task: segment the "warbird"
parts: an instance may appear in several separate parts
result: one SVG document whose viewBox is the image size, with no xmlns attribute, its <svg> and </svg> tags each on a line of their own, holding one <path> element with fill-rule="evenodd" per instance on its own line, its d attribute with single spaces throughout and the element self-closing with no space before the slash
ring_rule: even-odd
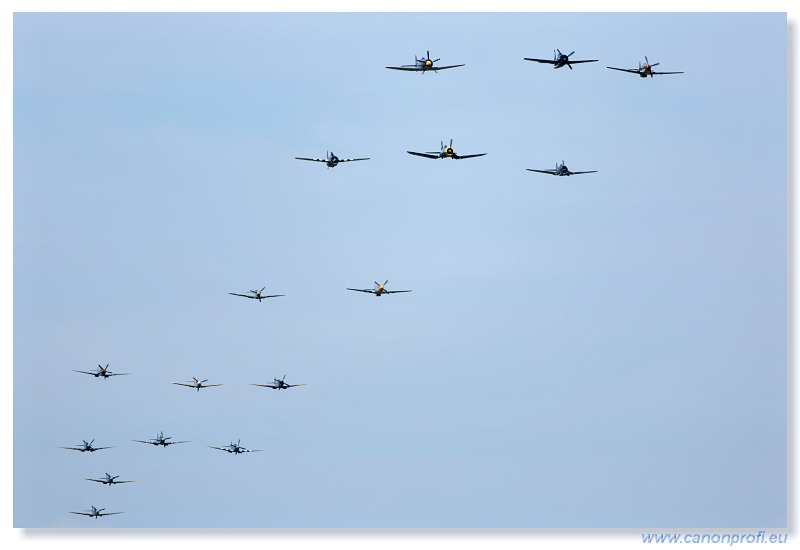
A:
<svg viewBox="0 0 800 550">
<path fill-rule="evenodd" d="M 573 64 L 596 62 L 599 60 L 578 60 L 572 61 L 568 58 L 575 53 L 574 51 L 569 54 L 564 54 L 557 49 L 554 52 L 554 60 L 533 58 L 524 58 L 525 60 L 548 64 L 552 64 L 554 69 L 561 68 L 566 65 L 571 69 Z"/>
<path fill-rule="evenodd" d="M 322 159 L 313 158 L 295 157 L 295 159 L 300 160 L 319 162 L 323 162 L 326 163 L 327 168 L 332 168 L 336 167 L 339 163 L 346 162 L 369 160 L 369 158 L 364 158 L 342 159 L 338 158 L 333 152 L 326 152 L 326 158 Z"/>
<path fill-rule="evenodd" d="M 112 448 L 114 446 L 98 447 L 93 447 L 94 439 L 89 442 L 83 440 L 81 446 L 71 447 L 60 447 L 68 450 L 74 450 L 82 452 L 94 452 L 99 450 Z"/>
<path fill-rule="evenodd" d="M 238 454 L 252 452 L 264 452 L 261 450 L 257 450 L 247 449 L 241 446 L 240 440 L 236 443 L 231 442 L 229 445 L 223 447 L 207 446 L 210 448 L 219 450 L 224 451 L 229 453 Z"/>
<path fill-rule="evenodd" d="M 283 379 L 274 378 L 274 385 L 264 384 L 250 384 L 254 386 L 266 387 L 279 390 L 308 385 L 309 384 L 293 384 L 295 385 L 285 383 L 285 374 Z"/>
<path fill-rule="evenodd" d="M 562 160 L 562 164 L 556 163 L 556 168 L 553 170 L 544 170 L 528 169 L 526 170 L 536 172 L 558 176 L 569 176 L 579 174 L 583 174 L 594 173 L 598 171 L 585 171 L 573 172 L 568 169 Z"/>
<path fill-rule="evenodd" d="M 92 505 L 91 509 L 86 512 L 69 512 L 74 514 L 83 515 L 96 518 L 104 516 L 120 514 L 124 512 L 119 512 L 101 513 L 106 508 L 101 508 L 99 509 L 93 506 Z"/>
<path fill-rule="evenodd" d="M 258 300 L 260 303 L 263 298 L 264 299 L 275 297 L 286 296 L 284 295 L 263 295 L 261 294 L 266 287 L 263 286 L 261 290 L 250 290 L 250 294 L 241 294 L 229 292 L 230 295 L 238 296 Z"/>
<path fill-rule="evenodd" d="M 443 141 L 440 141 L 440 151 L 436 152 L 427 152 L 423 153 L 410 151 L 407 151 L 408 154 L 433 159 L 451 158 L 457 160 L 483 156 L 488 153 L 484 153 L 467 155 L 460 155 L 456 154 L 453 148 L 453 141 L 451 138 L 448 146 L 444 145 Z"/>
<path fill-rule="evenodd" d="M 639 62 L 638 69 L 627 69 L 611 67 L 606 67 L 609 69 L 637 74 L 644 79 L 648 76 L 667 74 L 683 74 L 683 72 L 665 72 L 653 71 L 652 68 L 660 64 L 660 62 L 651 64 L 645 55 L 645 65 Z"/>
<path fill-rule="evenodd" d="M 161 431 L 156 437 L 150 440 L 132 440 L 138 442 L 149 444 L 156 446 L 162 446 L 166 448 L 168 445 L 185 443 L 190 441 L 168 441 L 172 437 L 165 437 Z"/>
<path fill-rule="evenodd" d="M 184 383 L 173 382 L 173 384 L 194 388 L 198 391 L 202 388 L 212 387 L 216 386 L 220 386 L 223 384 L 204 384 L 208 379 L 201 380 L 203 381 L 197 379 L 193 377 L 194 382 L 190 382 Z"/>
<path fill-rule="evenodd" d="M 374 283 L 375 286 L 371 289 L 361 289 L 347 288 L 347 290 L 356 291 L 367 293 L 370 293 L 376 296 L 380 296 L 384 294 L 402 293 L 406 292 L 410 292 L 413 290 L 398 290 L 390 291 L 385 289 L 385 285 L 389 282 L 386 280 L 383 284 L 379 284 L 376 280 Z"/>
<path fill-rule="evenodd" d="M 412 65 L 402 65 L 397 67 L 387 66 L 386 69 L 420 72 L 423 74 L 427 71 L 431 70 L 435 72 L 442 70 L 465 66 L 463 64 L 437 67 L 433 64 L 440 60 L 440 58 L 434 60 L 430 59 L 430 53 L 428 50 L 425 57 L 419 58 L 415 57 L 415 63 Z"/>
<path fill-rule="evenodd" d="M 120 477 L 119 475 L 115 476 L 111 476 L 110 474 L 106 473 L 104 478 L 97 479 L 93 478 L 84 478 L 87 480 L 97 482 L 111 486 L 111 485 L 118 484 L 134 482 L 133 480 L 117 480 L 118 477 Z"/>
<path fill-rule="evenodd" d="M 93 372 L 87 371 L 74 370 L 74 372 L 77 372 L 91 375 L 95 377 L 101 377 L 105 379 L 112 376 L 125 375 L 133 374 L 131 373 L 113 373 L 108 370 L 109 364 L 107 364 L 105 368 L 98 364 L 97 370 Z"/>
</svg>

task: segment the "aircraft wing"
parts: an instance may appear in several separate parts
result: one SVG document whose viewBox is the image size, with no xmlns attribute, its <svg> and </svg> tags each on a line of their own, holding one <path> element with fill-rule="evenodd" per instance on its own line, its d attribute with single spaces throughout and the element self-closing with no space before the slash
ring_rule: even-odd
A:
<svg viewBox="0 0 800 550">
<path fill-rule="evenodd" d="M 625 72 L 627 72 L 637 74 L 641 74 L 639 70 L 635 69 L 626 69 L 611 67 L 606 67 L 609 69 Z"/>
<path fill-rule="evenodd" d="M 555 65 L 557 62 L 553 60 L 549 59 L 526 58 L 525 59 L 524 57 L 525 60 L 537 62 L 542 63 L 551 64 Z"/>
<path fill-rule="evenodd" d="M 79 515 L 83 515 L 87 516 L 92 517 L 95 515 L 90 513 L 84 512 L 69 512 L 71 513 Z"/>
<path fill-rule="evenodd" d="M 132 440 L 135 442 L 139 442 L 149 444 L 158 445 L 158 443 L 154 441 L 136 440 Z"/>
<path fill-rule="evenodd" d="M 383 293 L 388 294 L 399 293 L 410 292 L 413 290 L 396 290 L 388 291 L 384 290 Z"/>
<path fill-rule="evenodd" d="M 232 295 L 244 297 L 252 299 L 256 297 L 254 296 L 243 294 L 233 293 L 229 292 L 230 295 Z M 313 160 L 311 159 L 305 159 L 308 160 Z"/>
<path fill-rule="evenodd" d="M 222 386 L 222 384 L 205 384 L 200 387 L 202 388 L 209 387 Z"/>
<path fill-rule="evenodd" d="M 84 371 L 74 370 L 74 372 L 76 372 L 88 374 L 94 376 L 96 376 L 100 373 L 94 372 Z"/>
<path fill-rule="evenodd" d="M 107 373 L 107 376 L 127 375 L 133 374 L 131 373 Z"/>
<path fill-rule="evenodd" d="M 223 448 L 214 446 L 207 446 L 210 448 L 227 452 L 232 453 L 230 452 L 234 452 L 227 448 Z"/>
<path fill-rule="evenodd" d="M 97 516 L 103 516 L 114 515 L 124 513 L 122 512 L 113 512 L 111 513 L 98 513 Z"/>
<path fill-rule="evenodd" d="M 423 67 L 418 66 L 414 65 L 416 66 L 408 66 L 392 67 L 388 66 L 384 68 L 395 70 L 408 71 L 422 71 Z M 427 70 L 431 70 L 429 69 L 424 69 Z"/>
<path fill-rule="evenodd" d="M 568 64 L 575 64 L 591 62 L 596 62 L 599 60 L 578 60 L 574 61 L 570 60 L 569 62 L 568 60 Z"/>
<path fill-rule="evenodd" d="M 84 478 L 84 479 L 96 482 L 105 483 L 107 482 L 107 480 L 99 479 L 88 478 Z"/>
<path fill-rule="evenodd" d="M 442 70 L 459 67 L 466 65 L 464 64 L 458 64 L 460 65 L 445 66 L 437 67 L 435 66 L 427 70 L 433 70 L 435 71 Z"/>
<path fill-rule="evenodd" d="M 421 153 L 417 152 L 407 151 L 407 153 L 418 156 L 427 158 L 436 159 L 440 158 L 440 157 L 437 153 L 436 155 L 432 154 Z"/>
<path fill-rule="evenodd" d="M 277 386 L 273 385 L 265 384 L 250 384 L 254 386 L 273 388 L 271 389 L 277 389 Z"/>
<path fill-rule="evenodd" d="M 577 172 L 570 172 L 570 175 L 585 174 L 598 172 L 596 171 L 579 171 Z"/>
<path fill-rule="evenodd" d="M 483 156 L 487 154 L 488 153 L 480 153 L 482 154 L 462 155 L 453 155 L 453 158 L 457 160 L 471 158 Z"/>
<path fill-rule="evenodd" d="M 359 289 L 347 288 L 347 290 L 356 291 L 373 294 L 375 292 L 371 289 Z"/>
<path fill-rule="evenodd" d="M 258 450 L 246 449 L 240 448 L 239 451 L 240 453 L 249 452 L 263 452 L 263 450 Z"/>
<path fill-rule="evenodd" d="M 275 297 L 286 296 L 284 295 L 264 295 L 266 296 L 261 296 L 262 299 L 266 298 L 270 298 Z M 356 160 L 362 160 L 360 159 L 353 159 Z"/>
<path fill-rule="evenodd" d="M 104 447 L 93 447 L 93 450 L 96 451 L 100 450 L 113 448 L 115 446 L 106 446 Z"/>
<path fill-rule="evenodd" d="M 191 442 L 189 441 L 174 441 L 172 442 L 166 442 L 166 445 L 168 445 L 184 443 Z"/>
<path fill-rule="evenodd" d="M 298 160 L 302 160 L 320 162 L 327 162 L 327 159 L 318 159 L 312 158 L 294 157 Z"/>
<path fill-rule="evenodd" d="M 356 161 L 369 160 L 369 158 L 355 158 L 353 159 L 339 159 L 339 162 L 347 162 Z"/>
<path fill-rule="evenodd" d="M 541 170 L 531 169 L 527 169 L 525 170 L 536 172 L 552 175 L 556 175 L 556 172 L 552 170 Z"/>
<path fill-rule="evenodd" d="M 670 74 L 683 74 L 683 72 L 661 72 L 651 71 L 650 75 L 651 74 L 653 75 Z"/>
<path fill-rule="evenodd" d="M 305 384 L 294 384 L 292 385 L 288 384 L 284 387 L 290 388 L 291 387 L 296 387 L 308 385 L 309 384 L 303 383 Z"/>
<path fill-rule="evenodd" d="M 197 386 L 196 384 L 182 383 L 173 382 L 173 384 L 180 385 L 193 388 L 196 388 Z"/>
</svg>

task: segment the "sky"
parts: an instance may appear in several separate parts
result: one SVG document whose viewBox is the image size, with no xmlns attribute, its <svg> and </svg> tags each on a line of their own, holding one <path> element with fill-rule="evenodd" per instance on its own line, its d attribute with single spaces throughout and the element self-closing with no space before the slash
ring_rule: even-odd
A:
<svg viewBox="0 0 800 550">
<path fill-rule="evenodd" d="M 787 27 L 785 14 L 459 14 L 168 14 L 17 13 L 14 17 L 14 463 L 14 527 L 197 527 L 778 528 L 787 526 Z M 385 70 L 426 53 L 461 68 L 424 75 Z M 601 61 L 558 70 L 522 59 L 551 56 L 554 49 Z M 682 74 L 643 79 L 605 67 L 634 67 L 646 57 Z M 405 151 L 430 151 L 451 138 L 458 154 L 487 153 L 461 162 L 413 157 Z M 294 159 L 332 152 L 371 160 L 331 168 Z M 346 291 L 389 279 L 388 288 L 414 292 L 378 298 Z M 598 172 L 560 179 L 526 170 L 551 168 L 562 159 L 572 169 Z M 132 442 L 161 432 L 191 443 L 162 449 Z M 100 380 L 76 372 L 99 364 L 132 375 Z M 309 386 L 279 392 L 250 386 L 283 377 Z M 261 287 L 282 297 L 260 303 L 227 294 Z M 234 456 L 207 448 L 237 441 L 265 452 Z M 83 480 L 107 472 L 137 482 L 111 488 Z M 84 439 L 116 447 L 92 454 L 61 450 Z M 94 505 L 124 514 L 95 520 L 71 514 Z M 224 385 L 199 392 L 171 384 L 193 377 Z"/>
</svg>

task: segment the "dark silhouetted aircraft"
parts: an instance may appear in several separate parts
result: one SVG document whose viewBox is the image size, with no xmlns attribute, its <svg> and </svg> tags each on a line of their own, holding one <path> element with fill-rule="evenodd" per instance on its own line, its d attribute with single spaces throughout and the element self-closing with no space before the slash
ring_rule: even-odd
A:
<svg viewBox="0 0 800 550">
<path fill-rule="evenodd" d="M 95 377 L 102 377 L 105 379 L 112 376 L 124 375 L 128 375 L 133 373 L 113 373 L 110 371 L 108 371 L 109 364 L 104 368 L 99 364 L 96 371 L 86 371 L 74 370 L 74 372 L 77 372 L 91 375 Z"/>
<path fill-rule="evenodd" d="M 162 446 L 167 447 L 168 445 L 185 443 L 190 441 L 168 441 L 172 437 L 165 437 L 161 431 L 156 437 L 150 440 L 134 440 L 132 441 L 144 443 L 151 444 L 155 446 Z"/>
<path fill-rule="evenodd" d="M 119 514 L 124 513 L 122 512 L 101 513 L 106 508 L 101 508 L 99 509 L 93 506 L 92 505 L 91 510 L 84 512 L 69 512 L 74 514 L 83 515 L 96 518 L 104 516 Z"/>
<path fill-rule="evenodd" d="M 569 54 L 564 54 L 559 51 L 561 50 L 554 50 L 554 56 L 553 60 L 532 58 L 523 58 L 526 60 L 553 65 L 554 70 L 560 68 L 566 65 L 571 69 L 573 64 L 596 62 L 599 60 L 578 60 L 572 61 L 568 58 L 575 53 L 574 51 Z"/>
<path fill-rule="evenodd" d="M 61 447 L 61 448 L 70 450 L 74 450 L 82 452 L 94 452 L 99 450 L 112 448 L 114 446 L 98 447 L 94 447 L 92 446 L 94 439 L 89 442 L 83 440 L 81 445 L 76 447 Z"/>
<path fill-rule="evenodd" d="M 266 387 L 279 390 L 283 389 L 287 389 L 293 387 L 304 386 L 309 384 L 293 384 L 295 385 L 285 383 L 285 374 L 283 379 L 274 378 L 274 385 L 264 384 L 250 384 L 254 386 Z"/>
<path fill-rule="evenodd" d="M 568 169 L 562 160 L 562 164 L 556 163 L 556 168 L 553 170 L 545 170 L 528 169 L 526 170 L 536 172 L 558 176 L 568 176 L 580 174 L 594 173 L 598 171 L 585 171 L 573 172 Z"/>
</svg>

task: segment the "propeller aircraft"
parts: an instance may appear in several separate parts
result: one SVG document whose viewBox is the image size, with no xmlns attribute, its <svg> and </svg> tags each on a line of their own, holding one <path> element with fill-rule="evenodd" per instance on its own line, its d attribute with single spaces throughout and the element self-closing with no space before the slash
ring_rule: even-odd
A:
<svg viewBox="0 0 800 550">
<path fill-rule="evenodd" d="M 162 446 L 166 448 L 168 445 L 185 443 L 190 441 L 168 441 L 172 437 L 165 437 L 161 431 L 156 437 L 150 440 L 134 440 L 132 441 L 144 443 L 151 444 L 155 446 Z"/>
<path fill-rule="evenodd" d="M 309 384 L 293 384 L 295 385 L 285 383 L 285 374 L 283 379 L 274 378 L 274 385 L 264 384 L 250 384 L 254 386 L 266 387 L 279 390 L 283 389 L 287 389 L 292 387 L 296 387 L 308 385 Z"/>
<path fill-rule="evenodd" d="M 104 516 L 120 514 L 124 512 L 119 512 L 101 513 L 106 508 L 101 508 L 99 509 L 93 506 L 92 505 L 91 509 L 86 512 L 69 512 L 74 514 L 83 515 L 96 518 Z"/>
<path fill-rule="evenodd" d="M 394 67 L 388 66 L 387 69 L 406 71 L 420 72 L 423 74 L 427 71 L 431 70 L 435 72 L 442 70 L 465 66 L 463 64 L 437 67 L 433 64 L 440 60 L 440 58 L 434 60 L 430 59 L 430 51 L 425 52 L 427 57 L 417 58 L 415 54 L 415 61 L 414 65 L 402 65 L 398 67 Z"/>
<path fill-rule="evenodd" d="M 89 442 L 83 439 L 81 446 L 71 447 L 60 447 L 68 450 L 74 450 L 82 452 L 94 452 L 99 450 L 112 448 L 114 446 L 98 447 L 93 447 L 94 439 Z"/>
<path fill-rule="evenodd" d="M 569 54 L 564 54 L 557 49 L 554 52 L 554 60 L 533 58 L 524 58 L 525 60 L 548 64 L 552 64 L 554 69 L 561 68 L 566 65 L 572 70 L 572 65 L 580 63 L 596 62 L 599 60 L 578 60 L 572 61 L 568 58 L 575 53 L 574 51 Z"/>
<path fill-rule="evenodd" d="M 262 287 L 262 289 L 258 290 L 250 290 L 250 294 L 241 294 L 229 292 L 230 295 L 238 296 L 258 300 L 260 304 L 262 299 L 265 299 L 275 297 L 286 296 L 284 295 L 263 295 L 261 294 L 266 287 Z"/>
<path fill-rule="evenodd" d="M 443 141 L 440 141 L 440 151 L 436 152 L 427 152 L 423 153 L 410 151 L 406 152 L 412 155 L 433 159 L 451 158 L 458 160 L 463 159 L 483 156 L 488 153 L 465 155 L 459 155 L 455 153 L 452 144 L 453 140 L 451 138 L 448 146 L 444 145 Z"/>
<path fill-rule="evenodd" d="M 322 162 L 326 163 L 327 168 L 332 168 L 336 167 L 339 163 L 346 162 L 369 160 L 369 158 L 340 159 L 332 152 L 326 152 L 326 158 L 322 159 L 313 158 L 295 157 L 297 160 L 301 160 L 318 162 Z"/>
<path fill-rule="evenodd" d="M 252 452 L 264 452 L 261 450 L 257 450 L 247 449 L 241 446 L 240 440 L 235 443 L 231 442 L 229 445 L 221 447 L 209 446 L 207 447 L 223 451 L 230 453 L 237 454 Z"/>
<path fill-rule="evenodd" d="M 528 169 L 526 170 L 536 172 L 558 176 L 568 176 L 580 174 L 594 173 L 598 171 L 585 171 L 573 172 L 568 169 L 562 159 L 562 163 L 556 163 L 556 168 L 553 170 L 545 170 Z"/>
<path fill-rule="evenodd" d="M 220 386 L 223 384 L 203 384 L 209 379 L 199 380 L 193 376 L 194 382 L 190 382 L 184 383 L 173 382 L 173 384 L 194 388 L 198 391 L 202 388 L 212 387 L 216 386 Z"/>
<path fill-rule="evenodd" d="M 95 377 L 102 377 L 106 379 L 112 376 L 123 375 L 128 375 L 133 373 L 113 373 L 108 370 L 109 364 L 107 364 L 105 368 L 98 364 L 97 370 L 93 372 L 91 371 L 86 371 L 74 370 L 74 372 L 77 372 L 91 375 Z"/>
<path fill-rule="evenodd" d="M 660 64 L 660 62 L 651 64 L 645 55 L 645 65 L 639 62 L 638 69 L 626 69 L 611 67 L 606 67 L 609 69 L 637 74 L 644 79 L 648 76 L 667 74 L 683 74 L 683 72 L 665 72 L 653 71 L 652 68 Z"/>
<path fill-rule="evenodd" d="M 135 482 L 132 480 L 127 480 L 129 481 L 121 480 L 116 479 L 121 476 L 117 475 L 118 476 L 111 476 L 110 474 L 106 473 L 104 478 L 97 479 L 91 478 L 84 478 L 87 480 L 102 483 L 110 486 L 116 484 Z"/>
<path fill-rule="evenodd" d="M 413 290 L 398 290 L 390 291 L 385 289 L 385 285 L 389 282 L 386 280 L 383 284 L 379 284 L 376 280 L 374 283 L 374 287 L 371 289 L 361 289 L 347 288 L 347 290 L 356 291 L 367 293 L 371 293 L 377 297 L 381 296 L 383 294 L 388 294 L 410 292 Z"/>
</svg>

